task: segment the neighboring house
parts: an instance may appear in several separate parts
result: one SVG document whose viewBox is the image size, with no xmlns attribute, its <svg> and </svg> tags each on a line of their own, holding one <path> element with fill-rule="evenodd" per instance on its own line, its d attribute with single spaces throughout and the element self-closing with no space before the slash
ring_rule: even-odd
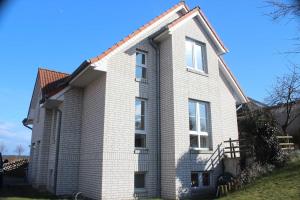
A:
<svg viewBox="0 0 300 200">
<path fill-rule="evenodd" d="M 248 110 L 249 108 L 253 110 L 262 109 L 269 111 L 280 126 L 283 126 L 285 122 L 287 114 L 286 113 L 286 109 L 285 104 L 277 105 L 273 106 L 269 106 L 263 103 L 249 97 L 248 98 L 248 102 L 245 104 L 238 105 L 237 112 L 238 119 L 239 117 L 243 117 Z M 288 125 L 287 131 L 288 135 L 293 136 L 293 141 L 299 149 L 300 145 L 300 100 L 298 100 L 292 103 L 295 105 L 293 105 L 291 113 L 291 120 L 293 120 L 289 126 Z"/>
<path fill-rule="evenodd" d="M 291 136 L 293 136 L 293 141 L 299 149 L 300 145 L 300 100 L 296 101 L 295 100 L 291 113 L 291 120 L 293 120 L 287 129 L 287 134 Z M 281 126 L 284 124 L 285 124 L 286 116 L 287 116 L 286 111 L 285 105 L 278 105 L 276 106 L 267 107 L 272 113 L 275 118 Z"/>
<path fill-rule="evenodd" d="M 245 103 L 247 99 L 227 66 L 221 57 L 227 50 L 198 6 L 191 10 L 182 1 L 148 23 L 97 57 L 85 61 L 70 75 L 39 68 L 28 115 L 23 124 L 32 126 L 32 139 L 30 159 L 29 179 L 35 187 L 46 189 L 60 195 L 65 195 L 80 191 L 87 197 L 95 199 L 130 199 L 142 197 L 156 197 L 160 196 L 164 199 L 174 199 L 194 193 L 208 192 L 215 190 L 216 180 L 222 171 L 220 165 L 210 167 L 210 157 L 220 144 L 229 138 L 237 139 L 238 135 L 236 108 L 236 103 Z"/>
</svg>

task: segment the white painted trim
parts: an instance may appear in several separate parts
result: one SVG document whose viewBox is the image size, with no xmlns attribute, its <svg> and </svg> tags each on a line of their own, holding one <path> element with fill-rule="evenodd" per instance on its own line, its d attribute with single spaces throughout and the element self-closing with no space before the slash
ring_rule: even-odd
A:
<svg viewBox="0 0 300 200">
<path fill-rule="evenodd" d="M 86 66 L 79 74 L 78 74 L 71 80 L 69 84 L 71 84 L 72 85 L 83 73 L 89 69 L 91 65 Z"/>
<path fill-rule="evenodd" d="M 144 37 L 145 37 L 145 35 L 155 27 L 159 25 L 162 22 L 170 17 L 177 12 L 183 9 L 187 12 L 188 11 L 184 5 L 180 5 L 179 7 L 173 10 L 169 13 L 149 26 L 141 32 L 136 35 L 115 49 L 100 60 L 94 63 L 95 66 L 99 67 L 103 65 L 107 66 L 107 60 L 111 57 L 117 53 L 121 51 L 127 47 L 131 45 L 138 40 Z"/>
<path fill-rule="evenodd" d="M 210 37 L 216 45 L 220 50 L 220 54 L 224 54 L 228 52 L 221 44 L 212 31 L 209 25 L 202 16 L 199 11 L 197 11 L 183 20 L 176 24 L 172 27 L 169 30 L 170 34 L 171 34 L 175 31 L 181 26 L 187 22 L 191 19 L 197 16 L 201 23 L 202 25 L 203 23 L 204 27 L 208 33 Z"/>
<path fill-rule="evenodd" d="M 236 82 L 229 71 L 228 70 L 227 68 L 221 60 L 219 58 L 219 63 L 220 63 L 222 67 L 221 66 L 221 71 L 224 72 L 225 77 L 226 77 L 229 82 L 233 87 L 233 88 L 236 92 L 240 98 L 242 102 L 240 103 L 244 103 L 248 102 L 246 97 L 245 97 L 243 92 L 240 88 L 240 86 Z"/>
</svg>

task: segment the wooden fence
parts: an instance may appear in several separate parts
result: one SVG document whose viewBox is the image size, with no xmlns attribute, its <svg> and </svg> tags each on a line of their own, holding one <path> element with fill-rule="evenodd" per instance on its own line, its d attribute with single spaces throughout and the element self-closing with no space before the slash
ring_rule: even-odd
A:
<svg viewBox="0 0 300 200">
<path fill-rule="evenodd" d="M 225 155 L 231 158 L 235 158 L 240 157 L 240 153 L 243 152 L 247 151 L 248 147 L 245 145 L 241 145 L 241 141 L 242 142 L 246 141 L 244 139 L 240 139 L 232 140 L 230 137 L 229 140 L 225 141 L 224 142 L 225 148 L 224 146 L 225 152 L 224 150 Z"/>
<path fill-rule="evenodd" d="M 277 138 L 279 142 L 279 144 L 282 150 L 289 151 L 294 150 L 295 148 L 295 144 L 291 141 L 293 140 L 293 136 L 277 136 Z"/>
</svg>

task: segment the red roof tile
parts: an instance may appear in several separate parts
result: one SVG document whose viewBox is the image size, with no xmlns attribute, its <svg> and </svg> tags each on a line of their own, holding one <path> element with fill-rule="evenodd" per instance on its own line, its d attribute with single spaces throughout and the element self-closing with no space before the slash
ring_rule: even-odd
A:
<svg viewBox="0 0 300 200">
<path fill-rule="evenodd" d="M 184 5 L 183 6 L 187 9 L 185 10 L 189 10 L 185 3 L 182 0 L 181 2 L 177 4 L 165 12 L 151 20 L 151 21 L 141 27 L 127 36 L 117 43 L 105 51 L 101 54 L 95 57 L 90 59 L 90 62 L 93 63 L 94 63 L 100 60 L 106 56 L 108 54 L 114 50 L 119 46 L 123 44 L 144 30 L 157 21 L 171 12 L 180 6 Z"/>
<path fill-rule="evenodd" d="M 42 91 L 43 95 L 50 96 L 51 96 L 62 90 L 64 87 L 62 83 L 63 81 L 64 80 L 69 77 L 69 74 L 65 73 L 63 73 L 46 69 L 39 68 L 38 71 L 38 78 Z"/>
</svg>

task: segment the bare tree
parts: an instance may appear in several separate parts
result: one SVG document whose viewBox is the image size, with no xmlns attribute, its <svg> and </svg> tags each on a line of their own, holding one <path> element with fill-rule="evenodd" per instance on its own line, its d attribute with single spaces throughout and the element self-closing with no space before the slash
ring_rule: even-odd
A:
<svg viewBox="0 0 300 200">
<path fill-rule="evenodd" d="M 0 144 L 0 153 L 2 153 L 2 154 L 6 151 L 6 147 L 4 143 L 2 141 Z"/>
<path fill-rule="evenodd" d="M 20 144 L 19 146 L 18 144 L 15 150 L 15 152 L 19 155 L 17 156 L 21 156 L 24 152 L 25 151 L 24 147 Z"/>
<path fill-rule="evenodd" d="M 285 117 L 283 121 L 280 125 L 283 131 L 286 135 L 288 135 L 287 130 L 291 123 L 300 116 L 300 113 L 294 112 L 294 108 L 296 104 L 300 99 L 300 77 L 299 68 L 295 65 L 294 64 L 292 69 L 290 69 L 289 73 L 285 74 L 282 76 L 277 78 L 276 82 L 273 87 L 269 92 L 269 96 L 267 99 L 268 103 L 275 109 L 282 112 L 283 113 L 282 117 Z"/>
<path fill-rule="evenodd" d="M 277 20 L 283 17 L 290 16 L 300 17 L 300 0 L 266 0 L 266 3 L 271 6 L 273 7 L 273 9 L 270 13 L 270 16 L 274 19 L 272 20 Z"/>
<path fill-rule="evenodd" d="M 300 0 L 265 0 L 265 3 L 266 1 L 268 7 L 271 7 L 271 11 L 267 14 L 275 21 L 276 21 L 280 19 L 290 17 L 288 18 L 289 20 L 294 19 L 300 19 Z M 295 41 L 295 49 L 292 50 L 284 53 L 300 53 L 300 37 L 298 35 L 291 39 Z"/>
</svg>

